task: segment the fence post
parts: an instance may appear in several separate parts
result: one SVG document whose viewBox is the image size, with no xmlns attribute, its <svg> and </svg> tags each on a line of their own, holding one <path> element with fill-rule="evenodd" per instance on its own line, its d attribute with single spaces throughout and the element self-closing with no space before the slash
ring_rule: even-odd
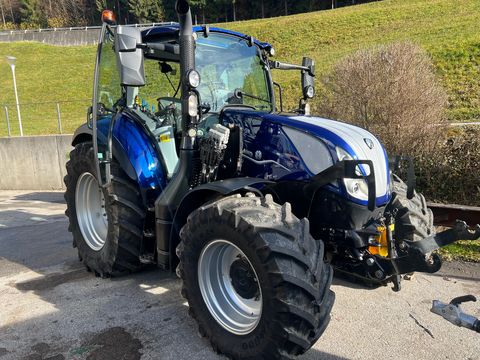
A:
<svg viewBox="0 0 480 360">
<path fill-rule="evenodd" d="M 58 129 L 61 135 L 63 132 L 61 120 L 61 116 L 60 107 L 59 103 L 56 104 L 57 110 L 57 119 Z"/>
<path fill-rule="evenodd" d="M 4 107 L 6 119 L 7 124 L 8 136 L 9 137 L 11 137 L 11 131 L 9 117 L 8 111 L 8 107 L 6 106 Z"/>
</svg>

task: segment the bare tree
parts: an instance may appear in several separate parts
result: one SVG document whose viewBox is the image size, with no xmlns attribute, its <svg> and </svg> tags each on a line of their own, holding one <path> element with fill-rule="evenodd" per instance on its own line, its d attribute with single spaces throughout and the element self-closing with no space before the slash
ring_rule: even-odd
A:
<svg viewBox="0 0 480 360">
<path fill-rule="evenodd" d="M 3 0 L 0 0 L 0 6 L 1 14 L 4 28 L 6 26 L 6 22 L 5 17 L 4 7 Z"/>
<path fill-rule="evenodd" d="M 356 124 L 371 131 L 382 140 L 391 154 L 401 154 L 414 156 L 433 151 L 444 131 L 446 96 L 442 87 L 437 83 L 431 60 L 419 46 L 408 43 L 396 43 L 358 52 L 339 62 L 334 68 L 330 76 L 326 77 L 323 81 L 326 94 L 319 109 L 322 115 Z"/>
</svg>

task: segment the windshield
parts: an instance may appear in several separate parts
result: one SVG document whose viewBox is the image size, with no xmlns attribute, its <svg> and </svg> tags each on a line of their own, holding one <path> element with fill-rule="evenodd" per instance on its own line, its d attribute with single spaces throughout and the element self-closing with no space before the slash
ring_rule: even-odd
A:
<svg viewBox="0 0 480 360">
<path fill-rule="evenodd" d="M 265 69 L 257 46 L 250 46 L 246 40 L 233 36 L 211 32 L 207 39 L 199 34 L 196 51 L 196 68 L 201 76 L 201 84 L 198 89 L 202 103 L 209 105 L 212 112 L 219 112 L 225 105 L 234 104 L 242 104 L 254 107 L 258 110 L 268 112 L 273 111 Z"/>
</svg>

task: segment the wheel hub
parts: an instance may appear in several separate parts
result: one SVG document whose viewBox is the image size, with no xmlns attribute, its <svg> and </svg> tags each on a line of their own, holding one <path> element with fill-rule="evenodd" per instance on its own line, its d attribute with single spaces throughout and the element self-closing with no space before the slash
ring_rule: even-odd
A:
<svg viewBox="0 0 480 360">
<path fill-rule="evenodd" d="M 241 256 L 238 256 L 231 266 L 230 271 L 230 276 L 234 290 L 244 299 L 251 299 L 259 297 L 260 292 L 257 280 L 252 268 L 249 263 L 247 259 Z"/>
<path fill-rule="evenodd" d="M 204 302 L 213 318 L 225 329 L 236 335 L 245 335 L 251 333 L 257 326 L 261 318 L 263 303 L 261 289 L 256 272 L 249 260 L 239 247 L 226 240 L 216 240 L 206 245 L 200 255 L 198 265 L 198 276 L 199 286 Z"/>
<path fill-rule="evenodd" d="M 102 249 L 106 240 L 108 232 L 108 220 L 105 201 L 102 189 L 99 186 L 97 179 L 90 173 L 86 172 L 81 175 L 77 181 L 75 197 L 75 203 L 78 226 L 86 243 L 92 250 L 97 251 Z"/>
</svg>

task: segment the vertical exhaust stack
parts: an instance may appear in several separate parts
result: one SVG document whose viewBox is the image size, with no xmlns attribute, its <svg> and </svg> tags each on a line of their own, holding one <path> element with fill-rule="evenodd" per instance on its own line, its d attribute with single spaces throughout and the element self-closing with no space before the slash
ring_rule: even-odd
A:
<svg viewBox="0 0 480 360">
<path fill-rule="evenodd" d="M 182 93 L 181 97 L 182 103 L 182 123 L 184 139 L 188 136 L 188 131 L 191 125 L 192 119 L 188 112 L 189 104 L 189 97 L 191 94 L 191 90 L 189 86 L 187 77 L 189 72 L 195 69 L 195 44 L 193 36 L 193 28 L 191 12 L 189 4 L 187 0 L 177 0 L 175 7 L 178 17 L 180 29 L 179 33 L 180 55 L 180 65 L 182 88 Z M 192 142 L 188 140 L 184 142 Z"/>
<path fill-rule="evenodd" d="M 178 236 L 179 230 L 174 228 L 174 220 L 175 214 L 181 201 L 189 189 L 189 181 L 194 171 L 194 159 L 195 147 L 197 114 L 191 115 L 189 109 L 189 99 L 193 96 L 197 97 L 194 91 L 190 88 L 188 80 L 188 74 L 195 69 L 195 43 L 193 35 L 193 28 L 190 7 L 188 1 L 184 0 L 177 0 L 175 7 L 179 19 L 180 29 L 179 35 L 180 53 L 181 86 L 182 118 L 182 128 L 183 132 L 182 141 L 179 154 L 179 167 L 174 177 L 155 202 L 157 250 L 157 258 L 159 266 L 166 268 L 172 268 L 172 260 L 170 257 L 170 242 L 173 237 Z"/>
</svg>

